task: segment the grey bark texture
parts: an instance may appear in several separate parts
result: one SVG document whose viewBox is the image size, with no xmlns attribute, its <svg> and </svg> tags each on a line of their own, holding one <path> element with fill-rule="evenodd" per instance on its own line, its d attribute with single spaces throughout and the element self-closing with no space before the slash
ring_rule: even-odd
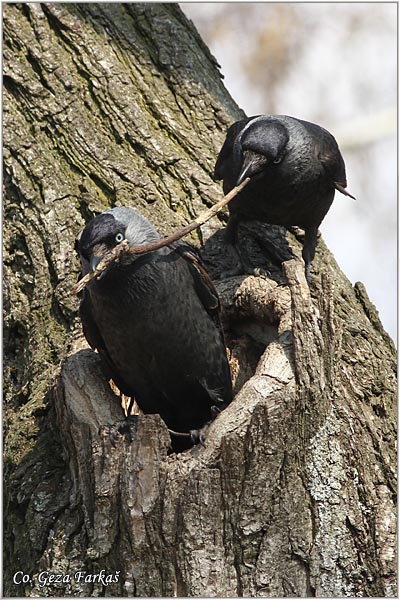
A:
<svg viewBox="0 0 400 600">
<path fill-rule="evenodd" d="M 4 591 L 6 596 L 362 596 L 395 596 L 396 456 L 395 351 L 362 284 L 350 285 L 320 238 L 310 288 L 305 284 L 297 236 L 280 228 L 251 224 L 241 227 L 242 241 L 252 259 L 267 266 L 272 277 L 236 277 L 216 282 L 223 304 L 229 356 L 236 389 L 235 401 L 212 423 L 205 445 L 179 455 L 169 454 L 169 434 L 159 416 L 140 415 L 130 437 L 120 434 L 113 447 L 104 426 L 123 417 L 121 400 L 102 375 L 98 357 L 83 341 L 77 312 L 78 300 L 70 292 L 80 272 L 73 241 L 90 217 L 116 204 L 136 207 L 164 234 L 176 231 L 221 197 L 221 187 L 212 180 L 213 164 L 229 124 L 243 115 L 223 86 L 214 58 L 176 4 L 20 4 L 3 4 L 4 50 L 4 288 L 5 478 Z M 222 220 L 215 218 L 194 235 L 213 278 L 229 266 L 229 257 L 222 242 Z M 118 581 L 107 584 L 96 576 L 103 568 L 109 575 L 119 571 Z M 43 581 L 43 572 L 63 575 L 63 581 Z M 13 577 L 20 570 L 31 578 L 24 583 L 14 583 Z M 87 577 L 78 581 L 73 574 L 83 571 Z"/>
</svg>

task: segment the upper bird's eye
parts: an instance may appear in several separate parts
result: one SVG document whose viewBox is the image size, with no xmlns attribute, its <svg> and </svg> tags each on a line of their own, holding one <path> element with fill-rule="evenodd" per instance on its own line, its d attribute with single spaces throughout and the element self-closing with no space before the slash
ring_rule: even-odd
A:
<svg viewBox="0 0 400 600">
<path fill-rule="evenodd" d="M 120 232 L 118 233 L 117 233 L 115 237 L 115 241 L 118 243 L 122 242 L 124 238 L 124 235 Z"/>
<path fill-rule="evenodd" d="M 273 162 L 275 164 L 279 164 L 282 160 L 282 155 L 281 157 L 277 157 Z"/>
</svg>

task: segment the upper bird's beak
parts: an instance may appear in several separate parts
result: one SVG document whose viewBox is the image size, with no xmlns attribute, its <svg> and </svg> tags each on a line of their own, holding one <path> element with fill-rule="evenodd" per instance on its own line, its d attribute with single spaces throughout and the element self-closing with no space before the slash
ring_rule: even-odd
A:
<svg viewBox="0 0 400 600">
<path fill-rule="evenodd" d="M 357 199 L 350 193 L 347 190 L 344 186 L 337 182 L 334 182 L 335 188 L 343 194 L 351 198 L 355 200 Z"/>
<path fill-rule="evenodd" d="M 101 256 L 96 255 L 92 255 L 90 261 L 90 267 L 92 272 L 95 272 L 96 268 L 101 261 L 103 257 Z"/>
<path fill-rule="evenodd" d="M 90 260 L 90 267 L 92 272 L 96 272 L 95 271 L 98 265 L 104 257 L 107 252 L 107 247 L 103 244 L 98 244 L 94 246 L 92 250 L 92 254 Z"/>
<path fill-rule="evenodd" d="M 244 154 L 241 171 L 236 182 L 236 186 L 240 185 L 247 177 L 252 177 L 257 174 L 263 171 L 268 162 L 268 158 L 263 155 L 252 152 L 245 151 Z"/>
<path fill-rule="evenodd" d="M 238 186 L 243 182 L 246 177 L 251 177 L 252 163 L 250 162 L 243 166 L 238 178 L 236 182 L 236 186 Z"/>
</svg>

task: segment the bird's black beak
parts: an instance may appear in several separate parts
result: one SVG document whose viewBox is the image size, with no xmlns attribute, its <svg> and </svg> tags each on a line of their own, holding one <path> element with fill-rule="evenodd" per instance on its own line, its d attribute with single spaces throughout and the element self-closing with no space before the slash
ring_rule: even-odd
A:
<svg viewBox="0 0 400 600">
<path fill-rule="evenodd" d="M 92 247 L 91 255 L 89 263 L 90 263 L 90 268 L 93 273 L 101 261 L 106 255 L 109 251 L 109 248 L 103 243 L 98 243 Z"/>
<path fill-rule="evenodd" d="M 96 268 L 102 259 L 104 257 L 97 255 L 93 254 L 91 257 L 90 262 L 90 267 L 92 272 L 95 272 Z"/>
<path fill-rule="evenodd" d="M 236 186 L 240 185 L 247 177 L 251 178 L 263 171 L 268 163 L 268 159 L 263 155 L 248 151 L 245 151 L 243 157 L 242 168 L 240 173 L 236 182 Z"/>
</svg>

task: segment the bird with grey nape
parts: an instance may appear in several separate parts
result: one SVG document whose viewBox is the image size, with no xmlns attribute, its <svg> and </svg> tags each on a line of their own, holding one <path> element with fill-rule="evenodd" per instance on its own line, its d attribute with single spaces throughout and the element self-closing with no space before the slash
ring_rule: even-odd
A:
<svg viewBox="0 0 400 600">
<path fill-rule="evenodd" d="M 333 201 L 335 190 L 353 198 L 345 189 L 347 185 L 345 164 L 336 141 L 328 131 L 315 124 L 284 115 L 252 116 L 234 123 L 228 130 L 227 135 L 216 162 L 214 178 L 223 180 L 223 189 L 225 194 L 249 176 L 251 182 L 229 203 L 229 218 L 225 235 L 227 242 L 234 247 L 239 260 L 235 274 L 243 271 L 244 260 L 237 247 L 237 229 L 239 221 L 254 220 L 287 227 L 298 226 L 305 230 L 305 235 L 302 254 L 305 264 L 306 277 L 309 282 L 310 269 L 315 253 L 318 229 Z"/>
<path fill-rule="evenodd" d="M 91 279 L 83 290 L 80 311 L 84 334 L 91 347 L 98 350 L 108 377 L 112 378 L 122 393 L 135 398 L 143 413 L 159 414 L 170 430 L 191 435 L 194 440 L 197 433 L 232 400 L 232 384 L 220 319 L 220 306 L 217 293 L 195 250 L 187 244 L 179 242 L 139 256 L 124 253 L 117 262 L 113 262 L 96 278 Z M 87 224 L 81 235 L 77 245 L 81 261 L 83 275 L 94 271 L 102 258 L 125 238 L 130 246 L 150 244 L 161 238 L 150 222 L 133 209 L 116 207 L 99 215 Z M 174 450 L 180 450 L 194 445 L 188 437 L 171 435 Z"/>
</svg>

